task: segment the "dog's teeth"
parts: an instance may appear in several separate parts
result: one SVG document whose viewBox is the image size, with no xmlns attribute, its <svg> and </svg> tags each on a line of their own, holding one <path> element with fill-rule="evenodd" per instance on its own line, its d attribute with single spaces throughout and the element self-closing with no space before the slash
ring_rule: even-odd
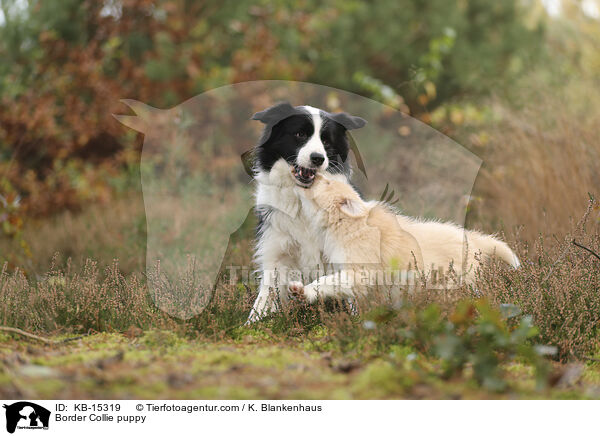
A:
<svg viewBox="0 0 600 436">
<path fill-rule="evenodd" d="M 299 165 L 295 165 L 292 170 L 293 176 L 301 183 L 304 188 L 308 187 L 316 177 L 316 170 L 311 168 L 306 168 Z"/>
</svg>

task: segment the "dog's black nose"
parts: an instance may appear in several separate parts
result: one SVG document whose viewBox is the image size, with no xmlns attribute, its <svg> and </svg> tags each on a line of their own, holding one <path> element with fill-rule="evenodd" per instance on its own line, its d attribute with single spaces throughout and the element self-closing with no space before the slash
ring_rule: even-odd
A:
<svg viewBox="0 0 600 436">
<path fill-rule="evenodd" d="M 310 153 L 310 160 L 313 165 L 318 166 L 319 166 L 324 162 L 325 158 L 322 154 L 314 152 L 316 153 Z"/>
</svg>

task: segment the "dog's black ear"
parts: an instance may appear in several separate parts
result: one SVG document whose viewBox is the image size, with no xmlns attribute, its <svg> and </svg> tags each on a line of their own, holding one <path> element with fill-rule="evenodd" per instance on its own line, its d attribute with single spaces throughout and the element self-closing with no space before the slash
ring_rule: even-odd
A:
<svg viewBox="0 0 600 436">
<path fill-rule="evenodd" d="M 331 119 L 332 119 L 343 126 L 348 130 L 356 129 L 361 128 L 367 124 L 367 121 L 362 118 L 355 116 L 350 115 L 346 113 L 342 112 L 343 113 L 335 113 L 331 115 Z"/>
<path fill-rule="evenodd" d="M 275 105 L 260 112 L 255 113 L 251 119 L 260 121 L 265 124 L 275 124 L 280 121 L 294 114 L 296 110 L 290 103 L 286 102 L 282 102 Z"/>
</svg>

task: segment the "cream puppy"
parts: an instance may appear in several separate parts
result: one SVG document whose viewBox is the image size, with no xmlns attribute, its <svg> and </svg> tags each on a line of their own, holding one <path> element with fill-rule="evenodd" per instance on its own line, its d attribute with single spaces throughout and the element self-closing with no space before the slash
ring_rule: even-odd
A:
<svg viewBox="0 0 600 436">
<path fill-rule="evenodd" d="M 324 257 L 335 267 L 335 272 L 321 277 L 306 286 L 299 282 L 289 283 L 289 289 L 292 294 L 312 302 L 319 296 L 353 296 L 366 293 L 371 286 L 407 286 L 423 284 L 429 288 L 441 287 L 448 288 L 456 287 L 463 283 L 472 284 L 479 262 L 490 256 L 497 256 L 514 267 L 519 267 L 518 258 L 505 243 L 492 236 L 464 229 L 454 224 L 431 221 L 423 221 L 397 214 L 388 206 L 379 202 L 362 200 L 356 191 L 346 182 L 319 175 L 310 189 L 297 188 L 301 198 L 303 210 L 312 217 L 315 228 L 323 235 Z"/>
</svg>

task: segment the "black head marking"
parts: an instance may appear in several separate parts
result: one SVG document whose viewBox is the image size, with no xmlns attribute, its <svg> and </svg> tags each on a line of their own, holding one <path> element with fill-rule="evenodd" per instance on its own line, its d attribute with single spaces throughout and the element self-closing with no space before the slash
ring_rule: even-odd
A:
<svg viewBox="0 0 600 436">
<path fill-rule="evenodd" d="M 351 171 L 348 156 L 350 147 L 346 131 L 362 127 L 367 123 L 364 119 L 344 113 L 330 113 L 321 110 L 320 114 L 322 122 L 319 133 L 314 131 L 315 127 L 312 114 L 303 106 L 293 107 L 289 102 L 282 102 L 253 115 L 252 119 L 260 121 L 266 125 L 255 150 L 255 164 L 258 169 L 270 171 L 275 162 L 282 158 L 290 165 L 298 164 L 296 159 L 300 150 L 313 134 L 319 135 L 329 160 L 327 171 L 334 173 L 344 173 L 349 175 Z"/>
<path fill-rule="evenodd" d="M 341 113 L 337 113 L 329 114 L 329 117 L 334 121 L 344 126 L 347 130 L 351 130 L 360 128 L 364 127 L 367 123 L 367 121 L 357 116 L 353 116 L 349 114 L 343 112 Z"/>
<path fill-rule="evenodd" d="M 268 125 L 272 125 L 277 123 L 282 120 L 290 116 L 298 113 L 299 111 L 295 108 L 288 102 L 282 102 L 277 104 L 262 111 L 255 113 L 252 117 L 253 120 L 257 120 L 263 123 Z"/>
</svg>

